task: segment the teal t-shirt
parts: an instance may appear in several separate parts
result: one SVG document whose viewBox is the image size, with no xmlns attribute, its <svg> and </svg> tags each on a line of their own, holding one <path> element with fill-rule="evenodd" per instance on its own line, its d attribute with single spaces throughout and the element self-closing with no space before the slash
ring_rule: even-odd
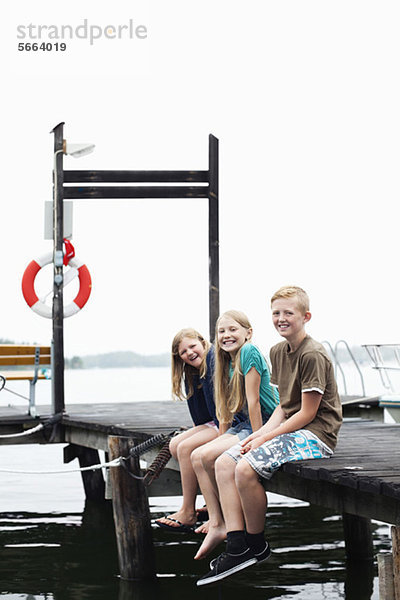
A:
<svg viewBox="0 0 400 600">
<path fill-rule="evenodd" d="M 270 383 L 270 374 L 268 366 L 265 359 L 257 347 L 250 343 L 245 343 L 240 350 L 240 367 L 244 378 L 253 366 L 261 376 L 259 395 L 260 393 L 260 403 L 263 408 L 268 414 L 272 414 L 279 402 L 279 395 L 277 389 L 272 387 Z M 231 377 L 233 373 L 232 365 L 229 372 Z"/>
</svg>

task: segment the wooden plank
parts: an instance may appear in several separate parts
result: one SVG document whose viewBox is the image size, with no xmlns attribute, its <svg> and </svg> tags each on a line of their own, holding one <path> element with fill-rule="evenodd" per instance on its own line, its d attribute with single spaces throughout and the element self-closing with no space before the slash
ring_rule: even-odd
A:
<svg viewBox="0 0 400 600">
<path fill-rule="evenodd" d="M 400 524 L 400 503 L 395 498 L 363 492 L 352 487 L 326 481 L 307 479 L 285 472 L 285 466 L 282 471 L 275 473 L 271 479 L 263 483 L 266 490 L 326 507 L 342 513 L 348 513 L 395 524 Z"/>
<path fill-rule="evenodd" d="M 65 427 L 64 432 L 64 441 L 72 444 L 100 450 L 108 452 L 108 432 L 100 432 L 88 430 L 81 428 Z"/>
<path fill-rule="evenodd" d="M 384 481 L 382 484 L 382 488 L 381 490 L 384 495 L 400 499 L 400 476 L 392 475 L 389 481 Z"/>
<path fill-rule="evenodd" d="M 0 356 L 0 365 L 12 366 L 23 365 L 35 365 L 35 356 L 29 355 L 6 356 L 2 355 L 4 356 Z M 51 359 L 50 355 L 41 355 L 38 362 L 42 365 L 48 365 L 51 363 Z"/>
<path fill-rule="evenodd" d="M 31 355 L 35 355 L 36 350 L 37 346 L 31 345 L 22 345 L 4 344 L 0 344 L 0 356 Z M 40 350 L 40 354 L 51 355 L 51 350 L 50 346 L 39 346 Z"/>
</svg>

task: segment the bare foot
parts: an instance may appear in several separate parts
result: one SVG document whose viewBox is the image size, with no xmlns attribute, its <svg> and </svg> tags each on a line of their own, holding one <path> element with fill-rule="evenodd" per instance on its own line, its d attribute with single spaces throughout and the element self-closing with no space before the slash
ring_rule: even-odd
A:
<svg viewBox="0 0 400 600">
<path fill-rule="evenodd" d="M 195 528 L 195 533 L 200 534 L 207 534 L 209 530 L 209 521 L 207 521 L 203 523 L 196 529 Z"/>
<path fill-rule="evenodd" d="M 194 557 L 195 560 L 199 560 L 204 558 L 219 544 L 226 539 L 226 529 L 224 525 L 218 527 L 210 526 L 207 534 L 203 542 L 198 551 Z"/>
</svg>

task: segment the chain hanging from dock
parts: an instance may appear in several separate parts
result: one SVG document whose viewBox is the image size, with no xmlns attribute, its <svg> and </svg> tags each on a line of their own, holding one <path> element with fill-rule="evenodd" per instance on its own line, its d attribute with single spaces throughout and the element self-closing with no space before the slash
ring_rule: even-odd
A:
<svg viewBox="0 0 400 600">
<path fill-rule="evenodd" d="M 140 456 L 152 448 L 159 445 L 165 442 L 168 438 L 168 443 L 172 436 L 171 434 L 167 435 L 160 433 L 133 447 L 129 452 L 129 456 L 124 458 L 123 460 L 127 460 L 132 457 L 138 457 Z"/>
<path fill-rule="evenodd" d="M 156 457 L 148 468 L 143 479 L 145 485 L 149 486 L 154 480 L 158 478 L 171 457 L 171 453 L 169 447 L 170 441 L 170 437 L 165 443 Z"/>
<path fill-rule="evenodd" d="M 158 434 L 138 445 L 134 447 L 130 450 L 129 456 L 121 459 L 121 465 L 133 478 L 142 480 L 147 487 L 156 479 L 159 477 L 171 457 L 169 446 L 171 438 L 179 432 L 174 432 L 168 435 L 162 434 Z M 127 460 L 132 457 L 138 457 L 148 451 L 152 448 L 161 444 L 162 442 L 164 444 L 150 466 L 148 467 L 144 476 L 140 476 L 136 475 L 130 471 L 126 463 Z"/>
</svg>

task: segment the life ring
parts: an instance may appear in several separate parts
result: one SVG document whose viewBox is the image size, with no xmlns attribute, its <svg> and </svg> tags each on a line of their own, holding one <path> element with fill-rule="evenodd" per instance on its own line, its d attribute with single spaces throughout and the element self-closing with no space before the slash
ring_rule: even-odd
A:
<svg viewBox="0 0 400 600">
<path fill-rule="evenodd" d="M 53 261 L 53 253 L 49 253 L 36 260 L 32 260 L 27 267 L 22 278 L 22 292 L 25 300 L 30 308 L 39 315 L 48 318 L 52 318 L 52 308 L 48 306 L 37 297 L 34 287 L 34 283 L 36 276 L 40 269 Z M 70 258 L 68 265 L 77 270 L 80 284 L 79 292 L 72 302 L 65 307 L 63 312 L 64 318 L 74 315 L 85 305 L 90 295 L 92 286 L 90 274 L 85 264 L 84 264 L 76 258 Z"/>
</svg>

